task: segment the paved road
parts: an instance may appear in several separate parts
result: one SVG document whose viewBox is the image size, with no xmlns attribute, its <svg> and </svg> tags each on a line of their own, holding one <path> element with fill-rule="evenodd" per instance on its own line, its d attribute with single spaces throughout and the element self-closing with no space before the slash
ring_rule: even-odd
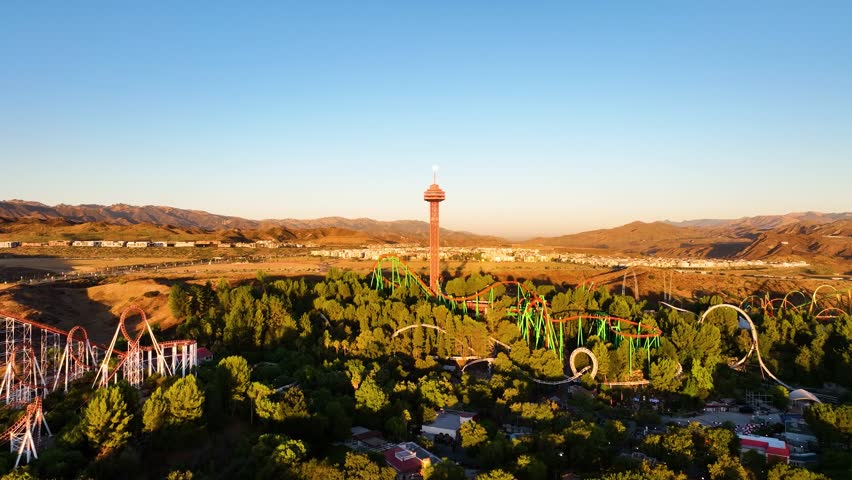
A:
<svg viewBox="0 0 852 480">
<path fill-rule="evenodd" d="M 779 414 L 761 415 L 756 416 L 751 414 L 745 414 L 737 412 L 709 412 L 693 417 L 675 417 L 665 416 L 661 417 L 663 423 L 672 422 L 679 423 L 690 422 L 694 421 L 706 426 L 712 426 L 729 421 L 735 425 L 742 426 L 760 421 L 771 423 L 781 423 L 781 418 Z"/>
</svg>

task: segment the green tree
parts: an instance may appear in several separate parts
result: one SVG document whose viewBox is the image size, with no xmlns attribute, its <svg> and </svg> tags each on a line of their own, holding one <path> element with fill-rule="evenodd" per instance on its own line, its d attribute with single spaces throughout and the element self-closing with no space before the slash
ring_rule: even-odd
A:
<svg viewBox="0 0 852 480">
<path fill-rule="evenodd" d="M 241 402 L 245 400 L 250 381 L 251 371 L 245 358 L 238 356 L 230 356 L 221 360 L 217 367 L 224 375 L 232 401 L 237 402 Z"/>
<path fill-rule="evenodd" d="M 252 449 L 252 456 L 261 467 L 258 471 L 257 479 L 289 478 L 288 473 L 307 455 L 307 449 L 303 442 L 299 440 L 291 439 L 285 435 L 273 434 L 263 434 L 258 439 L 257 443 Z"/>
<path fill-rule="evenodd" d="M 767 464 L 765 456 L 753 450 L 748 450 L 743 453 L 741 461 L 742 465 L 751 473 L 752 478 L 762 479 L 767 477 Z"/>
<path fill-rule="evenodd" d="M 461 444 L 462 448 L 474 448 L 482 444 L 488 440 L 488 433 L 482 425 L 475 421 L 471 420 L 462 424 L 459 431 L 461 438 Z"/>
<path fill-rule="evenodd" d="M 133 415 L 129 412 L 120 387 L 114 386 L 97 390 L 91 397 L 83 412 L 82 421 L 84 434 L 91 444 L 98 448 L 101 455 L 122 447 L 131 436 L 130 425 Z"/>
<path fill-rule="evenodd" d="M 371 372 L 361 383 L 355 393 L 356 407 L 370 412 L 376 413 L 386 408 L 389 404 L 388 396 L 377 383 L 375 377 L 375 372 Z"/>
<path fill-rule="evenodd" d="M 165 392 L 164 397 L 169 409 L 169 422 L 173 424 L 184 424 L 189 423 L 201 418 L 203 412 L 204 394 L 199 388 L 195 376 L 190 374 L 185 377 L 178 380 Z"/>
<path fill-rule="evenodd" d="M 464 480 L 464 469 L 458 465 L 446 459 L 445 459 L 439 463 L 426 466 L 423 471 L 423 476 L 424 480 Z"/>
<path fill-rule="evenodd" d="M 680 374 L 682 369 L 677 361 L 669 358 L 661 358 L 656 362 L 652 363 L 650 367 L 650 381 L 653 388 L 660 391 L 675 392 L 680 388 L 681 382 Z"/>
<path fill-rule="evenodd" d="M 500 469 L 496 469 L 483 473 L 481 473 L 476 476 L 476 480 L 517 480 L 515 476 L 510 473 Z"/>
<path fill-rule="evenodd" d="M 772 401 L 773 405 L 780 410 L 786 410 L 790 403 L 788 390 L 782 386 L 776 385 L 771 389 Z"/>
<path fill-rule="evenodd" d="M 530 455 L 520 455 L 517 460 L 516 470 L 519 477 L 523 480 L 546 480 L 547 476 L 547 466 L 540 460 Z"/>
<path fill-rule="evenodd" d="M 418 389 L 423 400 L 430 405 L 439 408 L 443 408 L 447 406 L 454 405 L 458 401 L 454 394 L 452 384 L 447 380 L 443 378 L 428 378 L 419 384 Z"/>
<path fill-rule="evenodd" d="M 615 317 L 624 318 L 626 319 L 630 317 L 630 313 L 631 309 L 624 297 L 620 296 L 617 296 L 610 305 L 608 311 L 609 314 Z"/>
<path fill-rule="evenodd" d="M 158 387 L 147 400 L 143 406 L 143 431 L 150 432 L 154 432 L 159 430 L 166 424 L 168 417 L 168 404 L 161 387 Z"/>
<path fill-rule="evenodd" d="M 167 475 L 166 480 L 193 480 L 194 476 L 191 470 L 176 470 L 172 471 Z"/>
<path fill-rule="evenodd" d="M 189 302 L 188 293 L 181 283 L 176 283 L 171 286 L 169 294 L 169 307 L 172 314 L 178 320 L 185 318 L 189 311 Z"/>
<path fill-rule="evenodd" d="M 727 455 L 723 455 L 714 463 L 709 465 L 708 468 L 711 480 L 749 480 L 750 476 L 738 459 Z"/>
<path fill-rule="evenodd" d="M 367 455 L 353 452 L 347 452 L 344 463 L 345 478 L 348 480 L 394 480 L 396 473 L 394 469 L 388 466 L 382 465 L 381 466 L 372 461 Z"/>
<path fill-rule="evenodd" d="M 783 463 L 776 463 L 770 470 L 768 474 L 767 480 L 830 480 L 829 477 L 801 468 L 793 467 Z"/>
</svg>

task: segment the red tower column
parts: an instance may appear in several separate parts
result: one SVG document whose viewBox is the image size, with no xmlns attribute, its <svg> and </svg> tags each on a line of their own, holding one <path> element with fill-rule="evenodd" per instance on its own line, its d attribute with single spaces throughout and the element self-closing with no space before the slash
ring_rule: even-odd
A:
<svg viewBox="0 0 852 480">
<path fill-rule="evenodd" d="M 430 289 L 434 292 L 438 292 L 439 264 L 439 203 L 445 199 L 445 192 L 441 190 L 437 183 L 433 183 L 424 194 L 424 200 L 430 203 L 430 258 L 429 281 Z"/>
</svg>

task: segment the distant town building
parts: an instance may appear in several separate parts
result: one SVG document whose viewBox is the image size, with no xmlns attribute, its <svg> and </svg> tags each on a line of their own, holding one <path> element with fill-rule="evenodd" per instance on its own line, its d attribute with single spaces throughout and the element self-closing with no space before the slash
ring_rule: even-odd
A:
<svg viewBox="0 0 852 480">
<path fill-rule="evenodd" d="M 47 246 L 47 242 L 24 242 L 20 245 L 23 247 L 42 247 Z"/>
<path fill-rule="evenodd" d="M 4 242 L 0 242 L 0 248 L 16 248 L 22 245 L 21 244 L 21 243 L 17 241 L 2 241 Z"/>
<path fill-rule="evenodd" d="M 151 246 L 151 242 L 145 241 L 137 241 L 133 242 L 128 242 L 127 245 L 128 248 L 147 248 Z"/>
<path fill-rule="evenodd" d="M 53 240 L 48 242 L 48 246 L 52 247 L 71 246 L 72 242 L 68 240 Z"/>
<path fill-rule="evenodd" d="M 174 246 L 177 248 L 193 247 L 193 249 L 196 245 L 196 243 L 191 241 L 177 241 L 179 242 L 175 242 Z"/>
<path fill-rule="evenodd" d="M 125 247 L 126 244 L 127 246 L 127 241 L 103 241 L 101 246 L 104 247 L 114 248 L 118 248 Z"/>
<path fill-rule="evenodd" d="M 101 247 L 103 242 L 99 240 L 79 241 L 80 240 L 72 242 L 72 246 L 79 247 Z"/>
</svg>

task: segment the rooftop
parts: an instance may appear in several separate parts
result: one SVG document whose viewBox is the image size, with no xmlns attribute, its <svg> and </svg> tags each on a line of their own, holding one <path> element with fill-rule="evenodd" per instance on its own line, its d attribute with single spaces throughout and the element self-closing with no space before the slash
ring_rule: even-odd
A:
<svg viewBox="0 0 852 480">
<path fill-rule="evenodd" d="M 436 420 L 426 425 L 426 426 L 449 430 L 456 430 L 460 428 L 462 424 L 472 419 L 476 416 L 476 413 L 468 412 L 445 411 L 438 414 Z"/>
</svg>

